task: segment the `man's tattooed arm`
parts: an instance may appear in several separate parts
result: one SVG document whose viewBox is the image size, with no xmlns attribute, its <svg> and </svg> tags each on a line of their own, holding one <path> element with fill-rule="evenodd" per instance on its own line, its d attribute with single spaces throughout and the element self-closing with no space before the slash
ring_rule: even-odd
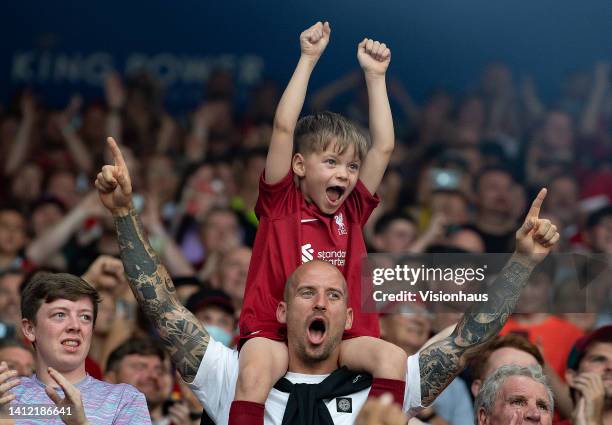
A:
<svg viewBox="0 0 612 425">
<path fill-rule="evenodd" d="M 430 405 L 443 390 L 465 366 L 467 362 L 482 346 L 497 335 L 515 308 L 522 289 L 527 283 L 530 274 L 533 268 L 533 264 L 515 255 L 510 260 L 497 278 L 493 281 L 487 302 L 473 304 L 469 310 L 464 314 L 451 335 L 444 339 L 425 348 L 419 354 L 419 359 L 421 383 L 421 399 L 423 407 Z"/>
<path fill-rule="evenodd" d="M 191 382 L 195 377 L 209 342 L 209 335 L 195 316 L 183 306 L 178 299 L 170 276 L 151 247 L 146 236 L 136 211 L 131 207 L 129 214 L 121 216 L 114 215 L 122 261 L 131 287 L 141 308 L 149 320 L 154 324 L 160 335 L 166 350 L 170 353 L 172 361 L 186 382 Z"/>
</svg>

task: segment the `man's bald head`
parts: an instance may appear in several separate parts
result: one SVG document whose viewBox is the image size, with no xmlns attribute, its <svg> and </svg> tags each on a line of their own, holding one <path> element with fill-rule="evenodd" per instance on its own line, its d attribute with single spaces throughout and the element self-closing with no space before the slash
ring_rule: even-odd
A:
<svg viewBox="0 0 612 425">
<path fill-rule="evenodd" d="M 337 267 L 328 262 L 320 260 L 315 260 L 308 262 L 301 265 L 290 275 L 286 282 L 284 290 L 284 300 L 287 304 L 297 283 L 307 275 L 309 270 L 329 270 L 329 274 L 330 278 L 339 278 L 342 282 L 342 289 L 344 293 L 347 304 L 349 295 L 347 285 L 343 275 Z"/>
</svg>

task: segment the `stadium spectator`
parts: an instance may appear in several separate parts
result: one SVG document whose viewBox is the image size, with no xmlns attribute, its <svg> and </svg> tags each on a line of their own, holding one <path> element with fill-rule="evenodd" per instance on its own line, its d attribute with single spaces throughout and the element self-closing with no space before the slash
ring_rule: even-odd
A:
<svg viewBox="0 0 612 425">
<path fill-rule="evenodd" d="M 99 296 L 96 290 L 81 278 L 67 274 L 40 273 L 36 274 L 26 283 L 22 293 L 21 305 L 23 335 L 35 347 L 36 359 L 36 372 L 34 376 L 8 380 L 18 373 L 10 370 L 5 362 L 1 366 L 3 390 L 1 395 L 4 404 L 54 404 L 59 406 L 74 405 L 74 423 L 106 424 L 111 422 L 123 424 L 140 423 L 151 423 L 143 395 L 130 386 L 109 384 L 91 377 L 85 371 L 85 359 L 88 353 L 98 310 Z M 31 423 L 46 423 L 44 418 Z"/>
<path fill-rule="evenodd" d="M 105 375 L 106 380 L 115 384 L 128 384 L 133 386 L 144 394 L 153 425 L 183 424 L 187 425 L 192 423 L 188 406 L 178 400 L 173 400 L 172 396 L 174 380 L 169 359 L 161 346 L 148 338 L 135 338 L 127 341 L 118 347 L 110 354 Z M 199 423 L 199 418 L 194 423 Z"/>
<path fill-rule="evenodd" d="M 501 367 L 491 374 L 484 382 L 477 396 L 474 408 L 477 419 L 477 425 L 498 425 L 530 423 L 545 425 L 551 425 L 554 405 L 552 392 L 539 366 L 525 366 L 507 365 Z"/>
<path fill-rule="evenodd" d="M 604 326 L 586 335 L 577 341 L 568 358 L 566 376 L 575 405 L 571 420 L 564 421 L 563 424 L 594 424 L 609 425 L 612 421 L 612 326 Z"/>
</svg>

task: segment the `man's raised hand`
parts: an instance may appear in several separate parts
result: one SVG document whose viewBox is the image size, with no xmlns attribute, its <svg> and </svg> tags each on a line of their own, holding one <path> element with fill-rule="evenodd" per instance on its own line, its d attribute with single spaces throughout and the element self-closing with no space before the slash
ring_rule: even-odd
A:
<svg viewBox="0 0 612 425">
<path fill-rule="evenodd" d="M 526 257 L 531 261 L 538 263 L 550 252 L 555 243 L 559 240 L 560 236 L 555 225 L 554 225 L 547 219 L 543 219 L 539 218 L 540 210 L 543 202 L 546 196 L 547 191 L 544 187 L 538 194 L 532 204 L 523 224 L 516 232 L 516 253 Z"/>
<path fill-rule="evenodd" d="M 111 211 L 112 215 L 127 215 L 131 206 L 132 188 L 129 172 L 122 154 L 115 140 L 110 136 L 107 141 L 113 157 L 114 165 L 104 165 L 96 178 L 95 185 L 98 190 L 100 198 L 104 206 Z"/>
<path fill-rule="evenodd" d="M 331 30 L 330 26 L 328 22 L 318 22 L 300 34 L 300 45 L 302 54 L 315 59 L 319 58 L 325 49 L 329 41 Z"/>
<path fill-rule="evenodd" d="M 359 43 L 357 51 L 358 61 L 366 76 L 384 76 L 389 65 L 391 57 L 391 50 L 383 43 L 370 39 L 364 38 L 364 40 Z"/>
</svg>

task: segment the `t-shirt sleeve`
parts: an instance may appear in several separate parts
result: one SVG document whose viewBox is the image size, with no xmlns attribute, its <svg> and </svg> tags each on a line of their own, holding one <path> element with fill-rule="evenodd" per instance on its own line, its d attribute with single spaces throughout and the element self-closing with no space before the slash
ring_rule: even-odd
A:
<svg viewBox="0 0 612 425">
<path fill-rule="evenodd" d="M 195 378 L 192 382 L 188 384 L 212 420 L 218 422 L 219 416 L 223 411 L 233 400 L 238 370 L 238 352 L 228 348 L 219 342 L 210 337 L 210 341 L 198 370 Z"/>
<path fill-rule="evenodd" d="M 116 425 L 141 424 L 151 424 L 150 416 L 145 397 L 141 392 L 130 386 L 126 385 L 125 390 L 121 398 L 113 424 Z"/>
<path fill-rule="evenodd" d="M 374 209 L 378 206 L 380 199 L 376 194 L 372 195 L 359 178 L 354 189 L 346 200 L 347 212 L 350 216 L 349 218 L 351 221 L 360 223 L 362 226 L 365 225 Z"/>
<path fill-rule="evenodd" d="M 409 356 L 407 361 L 406 382 L 406 388 L 404 398 L 403 410 L 408 413 L 411 417 L 416 415 L 423 407 L 421 403 L 421 380 L 420 376 L 419 353 Z"/>
<path fill-rule="evenodd" d="M 259 187 L 259 193 L 257 202 L 255 208 L 255 212 L 258 218 L 265 217 L 273 218 L 291 212 L 295 209 L 297 187 L 295 187 L 293 172 L 290 170 L 284 178 L 273 184 L 266 183 L 265 178 L 265 172 L 260 176 Z"/>
</svg>

